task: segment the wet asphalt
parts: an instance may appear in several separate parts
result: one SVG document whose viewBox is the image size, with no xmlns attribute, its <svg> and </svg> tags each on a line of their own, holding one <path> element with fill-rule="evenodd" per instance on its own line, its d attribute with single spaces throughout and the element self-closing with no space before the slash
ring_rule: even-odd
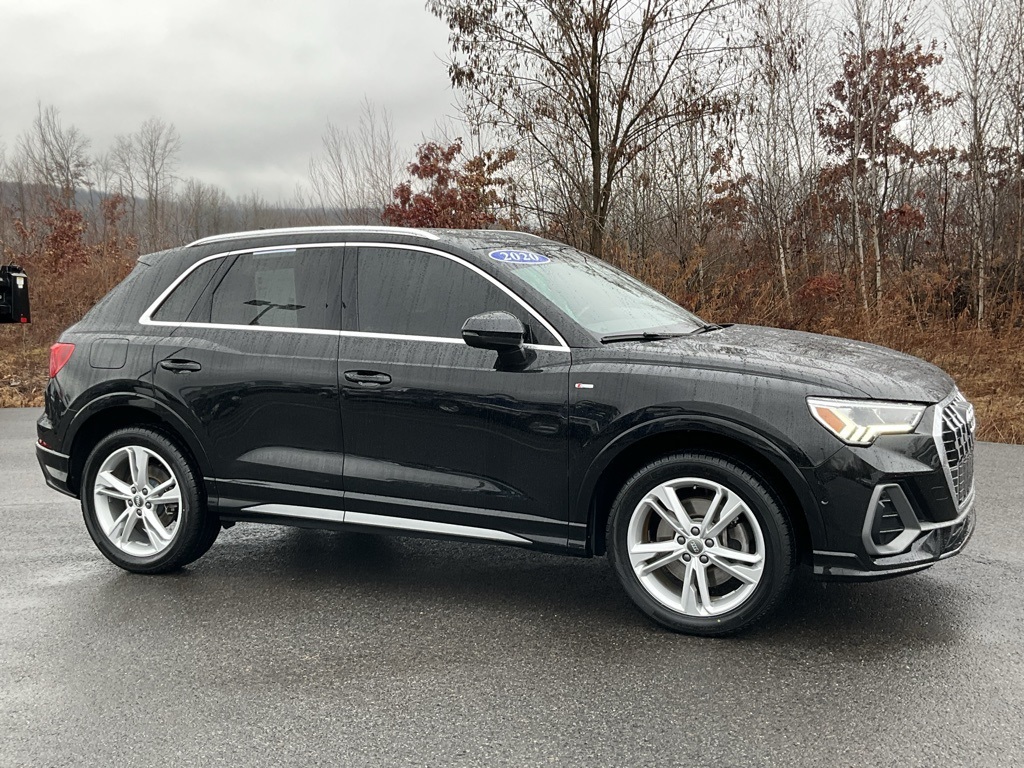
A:
<svg viewBox="0 0 1024 768">
<path fill-rule="evenodd" d="M 0 412 L 0 766 L 464 765 L 469 766 L 1024 766 L 1024 447 L 982 443 L 977 460 L 979 530 L 963 555 L 920 574 L 868 585 L 820 584 L 801 577 L 782 612 L 756 630 L 737 638 L 708 640 L 675 635 L 655 627 L 628 602 L 603 559 L 577 560 L 494 546 L 244 525 L 225 531 L 207 556 L 175 576 L 143 577 L 120 572 L 93 549 L 75 501 L 46 489 L 33 456 L 34 410 Z"/>
</svg>

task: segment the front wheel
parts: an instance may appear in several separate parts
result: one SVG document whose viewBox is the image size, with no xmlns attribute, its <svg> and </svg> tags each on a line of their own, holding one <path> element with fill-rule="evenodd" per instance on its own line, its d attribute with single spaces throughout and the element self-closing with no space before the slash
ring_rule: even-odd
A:
<svg viewBox="0 0 1024 768">
<path fill-rule="evenodd" d="M 628 595 L 648 615 L 671 630 L 702 635 L 719 635 L 740 631 L 763 617 L 776 606 L 791 582 L 794 559 L 794 539 L 791 526 L 770 488 L 759 478 L 739 465 L 714 454 L 683 453 L 664 457 L 645 466 L 625 483 L 614 503 L 609 518 L 607 535 L 609 558 Z"/>
<path fill-rule="evenodd" d="M 84 520 L 94 543 L 109 560 L 126 570 L 138 573 L 161 573 L 174 570 L 194 560 L 212 543 L 211 532 L 218 524 L 205 509 L 196 472 L 182 451 L 162 433 L 147 428 L 136 427 L 117 430 L 99 442 L 86 460 L 81 498 Z"/>
</svg>

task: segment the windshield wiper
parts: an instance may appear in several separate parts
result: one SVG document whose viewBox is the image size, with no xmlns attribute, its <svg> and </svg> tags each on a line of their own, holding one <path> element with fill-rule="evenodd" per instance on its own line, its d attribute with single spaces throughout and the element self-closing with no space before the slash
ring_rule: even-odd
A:
<svg viewBox="0 0 1024 768">
<path fill-rule="evenodd" d="M 690 335 L 686 333 L 656 332 L 628 332 L 626 333 L 619 333 L 602 336 L 600 340 L 604 344 L 617 342 L 640 341 L 653 341 Z"/>
<path fill-rule="evenodd" d="M 710 323 L 702 325 L 687 335 L 698 335 L 714 331 L 721 330 L 726 326 Z"/>
</svg>

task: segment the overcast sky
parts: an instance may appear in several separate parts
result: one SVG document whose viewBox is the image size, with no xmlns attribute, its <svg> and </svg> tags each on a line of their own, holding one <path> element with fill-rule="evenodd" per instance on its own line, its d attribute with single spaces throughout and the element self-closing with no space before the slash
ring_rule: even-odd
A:
<svg viewBox="0 0 1024 768">
<path fill-rule="evenodd" d="M 292 198 L 296 182 L 305 181 L 308 159 L 318 148 L 327 119 L 341 125 L 355 125 L 364 95 L 392 113 L 399 145 L 409 153 L 436 122 L 454 113 L 444 60 L 447 50 L 447 28 L 424 9 L 424 0 L 101 0 L 0 0 L 0 144 L 11 150 L 19 134 L 31 125 L 38 103 L 57 106 L 65 124 L 74 124 L 90 139 L 92 152 L 107 150 L 116 134 L 134 132 L 147 117 L 157 116 L 175 125 L 182 139 L 179 174 L 218 184 L 234 196 L 257 189 L 270 201 Z"/>
</svg>

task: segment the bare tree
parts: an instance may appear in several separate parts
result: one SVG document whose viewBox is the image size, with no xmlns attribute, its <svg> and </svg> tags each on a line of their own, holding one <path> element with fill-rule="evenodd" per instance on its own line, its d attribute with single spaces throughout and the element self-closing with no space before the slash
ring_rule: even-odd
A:
<svg viewBox="0 0 1024 768">
<path fill-rule="evenodd" d="M 181 142 L 175 127 L 154 116 L 144 122 L 134 137 L 142 187 L 146 197 L 146 222 L 145 243 L 152 250 L 165 245 L 161 211 L 174 183 Z"/>
<path fill-rule="evenodd" d="M 402 170 L 391 117 L 385 108 L 376 108 L 367 98 L 363 103 L 360 117 L 356 129 L 342 128 L 328 121 L 322 140 L 322 152 L 311 159 L 309 166 L 310 193 L 306 201 L 317 208 L 322 219 L 343 224 L 362 224 L 378 222 L 385 206 L 390 202 L 392 191 L 399 181 Z"/>
<path fill-rule="evenodd" d="M 842 75 L 828 91 L 829 100 L 818 110 L 819 128 L 831 153 L 841 158 L 849 179 L 852 228 L 863 309 L 868 311 L 868 286 L 864 243 L 866 237 L 873 251 L 875 302 L 881 299 L 884 261 L 883 230 L 895 187 L 894 176 L 925 158 L 906 130 L 915 115 L 927 115 L 948 104 L 950 100 L 930 86 L 930 71 L 942 62 L 934 42 L 926 47 L 915 39 L 914 26 L 915 0 L 848 0 L 849 26 L 844 35 Z"/>
<path fill-rule="evenodd" d="M 155 117 L 145 120 L 136 133 L 116 136 L 110 160 L 113 173 L 117 180 L 118 190 L 126 199 L 126 207 L 131 230 L 139 232 L 138 204 L 143 203 L 145 220 L 140 244 L 146 249 L 154 250 L 167 245 L 166 226 L 162 212 L 173 190 L 181 141 L 175 126 Z"/>
<path fill-rule="evenodd" d="M 1016 298 L 1020 289 L 1020 274 L 1024 252 L 1024 47 L 1019 43 L 1024 37 L 1024 0 L 1002 0 L 1008 3 L 1008 12 L 1002 28 L 1003 44 L 1007 57 L 1003 71 L 1001 100 L 1007 106 L 1003 124 L 1004 133 L 1009 150 L 1010 178 L 1014 201 L 1014 245 L 1011 270 L 1012 295 Z"/>
<path fill-rule="evenodd" d="M 976 275 L 976 318 L 979 325 L 984 324 L 986 311 L 986 291 L 993 236 L 990 226 L 990 212 L 994 203 L 992 184 L 993 145 L 1002 93 L 1000 87 L 1009 49 L 1004 43 L 1006 27 L 1005 4 L 984 0 L 947 0 L 946 18 L 949 41 L 951 45 L 954 80 L 961 94 L 959 111 L 965 134 L 966 145 L 964 159 L 969 172 L 971 196 L 971 265 Z"/>
<path fill-rule="evenodd" d="M 18 149 L 31 172 L 35 182 L 57 190 L 66 206 L 75 207 L 75 191 L 86 184 L 91 160 L 87 153 L 89 142 L 75 126 L 64 126 L 57 107 L 39 105 L 32 127 L 18 138 Z"/>
<path fill-rule="evenodd" d="M 750 74 L 745 94 L 743 134 L 746 140 L 742 160 L 744 187 L 752 204 L 752 213 L 777 261 L 785 302 L 791 306 L 790 279 L 793 226 L 797 221 L 799 204 L 810 197 L 820 166 L 820 141 L 815 130 L 814 111 L 822 96 L 821 69 L 822 19 L 814 17 L 808 0 L 758 0 L 754 7 L 753 36 L 749 62 Z M 801 247 L 806 249 L 806 233 L 801 239 Z"/>
<path fill-rule="evenodd" d="M 678 125 L 695 119 L 711 109 L 718 82 L 715 68 L 726 39 L 712 25 L 734 1 L 730 0 L 553 0 L 428 0 L 427 8 L 449 25 L 452 56 L 449 67 L 451 81 L 488 107 L 495 123 L 530 147 L 516 146 L 520 156 L 539 160 L 547 178 L 571 195 L 566 218 L 579 220 L 585 229 L 582 238 L 591 252 L 602 254 L 613 197 L 624 173 L 641 153 Z"/>
</svg>

